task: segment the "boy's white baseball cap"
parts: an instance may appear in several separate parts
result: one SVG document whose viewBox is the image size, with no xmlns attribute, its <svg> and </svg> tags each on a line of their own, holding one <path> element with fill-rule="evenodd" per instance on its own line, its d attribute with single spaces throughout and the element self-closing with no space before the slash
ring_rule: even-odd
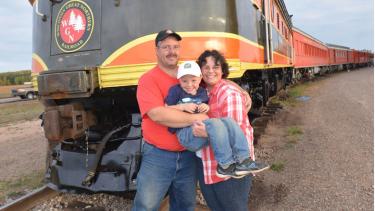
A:
<svg viewBox="0 0 375 211">
<path fill-rule="evenodd" d="M 201 75 L 201 70 L 198 64 L 194 61 L 186 61 L 179 65 L 179 66 L 177 74 L 177 79 L 180 79 L 182 76 L 187 75 L 192 75 L 198 77 L 202 76 Z"/>
</svg>

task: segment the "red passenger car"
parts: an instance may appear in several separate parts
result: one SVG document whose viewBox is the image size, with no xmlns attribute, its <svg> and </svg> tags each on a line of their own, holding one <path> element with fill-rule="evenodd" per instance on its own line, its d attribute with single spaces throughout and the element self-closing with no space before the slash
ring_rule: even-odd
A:
<svg viewBox="0 0 375 211">
<path fill-rule="evenodd" d="M 329 49 L 329 63 L 331 67 L 331 69 L 335 70 L 339 70 L 348 69 L 350 65 L 349 63 L 350 63 L 348 55 L 352 51 L 350 48 L 343 46 L 332 44 L 328 44 L 327 42 L 327 45 Z"/>
<path fill-rule="evenodd" d="M 304 73 L 307 71 L 314 74 L 325 72 L 328 68 L 329 63 L 328 48 L 325 44 L 312 36 L 295 27 L 294 26 L 293 31 L 294 59 L 295 57 L 294 64 L 295 68 L 299 70 L 299 72 Z"/>
</svg>

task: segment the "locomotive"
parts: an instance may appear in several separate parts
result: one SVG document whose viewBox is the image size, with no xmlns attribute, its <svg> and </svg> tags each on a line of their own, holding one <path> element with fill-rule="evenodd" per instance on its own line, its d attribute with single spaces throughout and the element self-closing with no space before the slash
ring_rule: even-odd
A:
<svg viewBox="0 0 375 211">
<path fill-rule="evenodd" d="M 44 107 L 44 112 L 42 116 L 44 132 L 49 144 L 47 176 L 51 188 L 64 191 L 123 192 L 136 190 L 136 178 L 141 160 L 141 148 L 142 142 L 141 119 L 136 98 L 137 82 L 141 75 L 156 65 L 154 40 L 158 31 L 169 28 L 175 30 L 182 36 L 180 61 L 195 60 L 205 49 L 216 49 L 224 54 L 230 66 L 229 78 L 249 92 L 253 101 L 253 110 L 259 110 L 267 104 L 268 99 L 289 84 L 301 73 L 315 67 L 306 65 L 293 68 L 298 57 L 294 53 L 294 33 L 291 18 L 282 0 L 189 0 L 126 0 L 29 0 L 33 7 L 33 34 L 32 73 L 34 86 L 38 88 L 39 98 Z M 323 69 L 331 68 L 327 62 Z"/>
</svg>

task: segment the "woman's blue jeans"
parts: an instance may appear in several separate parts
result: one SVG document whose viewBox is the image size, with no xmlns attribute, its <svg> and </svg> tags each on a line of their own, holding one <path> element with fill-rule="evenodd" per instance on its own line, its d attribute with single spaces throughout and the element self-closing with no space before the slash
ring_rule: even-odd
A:
<svg viewBox="0 0 375 211">
<path fill-rule="evenodd" d="M 170 210 L 187 211 L 193 211 L 196 204 L 196 186 L 197 182 L 196 177 L 196 160 L 195 153 L 187 151 L 179 152 L 172 152 L 160 149 L 145 142 L 143 146 L 143 156 L 140 170 L 137 177 L 137 192 L 133 204 L 132 211 L 157 211 L 163 198 L 169 193 L 170 206 Z"/>
<path fill-rule="evenodd" d="M 214 154 L 216 161 L 222 166 L 226 167 L 233 163 L 240 162 L 250 157 L 250 154 L 247 140 L 243 132 L 237 122 L 235 122 L 232 118 L 226 117 L 224 118 L 212 118 L 202 121 L 205 125 L 207 133 L 209 138 L 205 138 L 195 137 L 192 132 L 192 127 L 187 127 L 183 128 L 177 131 L 177 136 L 179 141 L 184 147 L 190 151 L 197 151 L 206 145 L 211 144 Z"/>
<path fill-rule="evenodd" d="M 244 177 L 240 179 L 236 179 L 232 178 L 228 180 L 213 184 L 208 185 L 204 183 L 203 166 L 201 159 L 197 158 L 197 172 L 199 183 L 200 188 L 210 210 L 215 211 L 248 211 L 249 195 L 251 189 L 252 181 L 252 176 L 250 175 Z"/>
</svg>

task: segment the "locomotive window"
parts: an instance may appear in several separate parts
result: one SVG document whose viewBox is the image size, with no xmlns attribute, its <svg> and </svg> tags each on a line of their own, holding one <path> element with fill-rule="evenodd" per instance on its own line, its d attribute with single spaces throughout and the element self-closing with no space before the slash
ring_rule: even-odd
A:
<svg viewBox="0 0 375 211">
<path fill-rule="evenodd" d="M 127 37 L 131 40 L 140 36 L 159 32 L 161 29 L 170 28 L 176 31 L 205 31 L 228 32 L 237 33 L 237 22 L 235 6 L 235 1 L 231 0 L 218 1 L 216 0 L 207 0 L 203 1 L 199 0 L 192 0 L 188 1 L 184 0 L 176 0 L 172 1 L 168 0 L 142 0 L 129 0 L 120 5 L 124 11 L 122 18 L 123 18 L 122 25 L 118 27 L 120 29 L 124 31 L 123 36 Z"/>
</svg>

